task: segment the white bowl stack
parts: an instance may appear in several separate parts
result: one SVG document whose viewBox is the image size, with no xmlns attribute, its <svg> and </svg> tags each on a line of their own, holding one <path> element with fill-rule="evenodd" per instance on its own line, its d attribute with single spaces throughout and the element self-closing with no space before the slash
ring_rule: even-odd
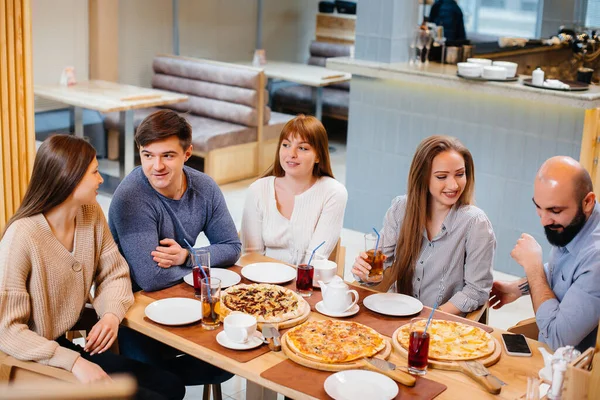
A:
<svg viewBox="0 0 600 400">
<path fill-rule="evenodd" d="M 466 62 L 462 62 L 457 64 L 459 75 L 470 78 L 482 77 L 485 79 L 504 80 L 515 76 L 518 65 L 517 63 L 502 61 L 493 61 L 488 59 L 474 58 L 468 58 Z"/>
<path fill-rule="evenodd" d="M 498 66 L 484 66 L 483 69 L 482 77 L 486 79 L 492 79 L 503 80 L 507 78 L 507 72 L 506 68 Z"/>
</svg>

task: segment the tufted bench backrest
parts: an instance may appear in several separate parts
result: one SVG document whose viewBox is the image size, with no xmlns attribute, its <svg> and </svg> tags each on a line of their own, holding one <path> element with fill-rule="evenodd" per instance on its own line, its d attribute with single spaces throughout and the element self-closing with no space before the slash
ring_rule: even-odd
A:
<svg viewBox="0 0 600 400">
<path fill-rule="evenodd" d="M 181 112 L 187 112 L 205 117 L 251 127 L 256 127 L 266 124 L 270 118 L 270 109 L 265 105 L 262 117 L 258 111 L 260 99 L 259 91 L 263 91 L 263 99 L 268 98 L 261 77 L 261 70 L 233 64 L 174 56 L 156 56 L 153 62 L 154 75 L 151 82 L 154 88 L 184 93 L 190 96 L 187 102 L 172 105 L 168 107 Z M 260 116 L 263 120 L 259 121 Z"/>
</svg>

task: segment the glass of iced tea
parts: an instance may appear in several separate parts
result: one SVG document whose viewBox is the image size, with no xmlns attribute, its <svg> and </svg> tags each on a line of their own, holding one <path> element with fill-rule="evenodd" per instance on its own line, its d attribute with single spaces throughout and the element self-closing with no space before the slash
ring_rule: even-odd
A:
<svg viewBox="0 0 600 400">
<path fill-rule="evenodd" d="M 429 334 L 425 332 L 425 329 L 427 320 L 423 318 L 413 318 L 410 323 L 410 332 L 408 354 L 408 369 L 409 373 L 417 375 L 423 375 L 427 372 L 429 344 L 430 340 Z"/>
<path fill-rule="evenodd" d="M 374 233 L 370 233 L 365 235 L 365 251 L 367 255 L 367 261 L 371 267 L 368 278 L 368 281 L 377 283 L 383 281 L 383 266 L 384 256 L 381 250 L 374 248 L 377 246 L 381 246 L 381 240 L 377 243 L 377 237 Z"/>
<path fill-rule="evenodd" d="M 202 313 L 202 327 L 207 330 L 213 330 L 219 327 L 221 323 L 220 315 L 219 313 L 220 309 L 221 279 L 216 278 L 201 279 L 201 291 Z"/>
<path fill-rule="evenodd" d="M 314 268 L 312 265 L 304 264 L 298 264 L 297 268 L 296 289 L 299 294 L 304 297 L 311 297 L 313 290 L 313 286 Z"/>
<path fill-rule="evenodd" d="M 210 254 L 209 249 L 202 249 L 193 249 L 193 252 L 191 254 L 193 266 L 192 268 L 194 288 L 196 297 L 201 297 L 201 280 L 210 277 Z M 200 269 L 201 267 L 204 272 L 203 274 Z"/>
</svg>

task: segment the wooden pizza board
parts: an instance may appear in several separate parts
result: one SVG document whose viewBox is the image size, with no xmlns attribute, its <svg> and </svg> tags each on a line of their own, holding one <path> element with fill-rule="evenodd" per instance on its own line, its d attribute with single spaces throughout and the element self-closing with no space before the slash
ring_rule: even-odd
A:
<svg viewBox="0 0 600 400">
<path fill-rule="evenodd" d="M 269 324 L 275 326 L 278 330 L 290 328 L 300 324 L 308 320 L 311 312 L 311 308 L 309 303 L 305 299 L 300 297 L 300 298 L 304 303 L 304 312 L 300 316 L 284 321 L 277 323 L 272 323 L 258 322 L 257 325 L 258 329 L 262 329 L 262 324 Z M 227 309 L 227 310 L 223 307 L 220 313 L 222 320 L 231 312 Z"/>
<path fill-rule="evenodd" d="M 495 364 L 499 361 L 502 351 L 500 344 L 497 339 L 490 335 L 494 343 L 494 351 L 489 355 L 478 359 L 463 361 L 455 361 L 435 360 L 429 359 L 428 363 L 428 367 L 438 369 L 462 372 L 484 387 L 489 392 L 495 394 L 499 394 L 501 390 L 501 386 L 499 382 L 491 376 L 480 376 L 476 374 L 469 367 L 467 363 L 473 361 L 478 362 L 487 367 Z M 398 337 L 402 327 L 401 325 L 393 334 L 392 339 L 392 344 L 395 350 L 403 357 L 408 359 L 408 351 L 400 343 Z"/>
<path fill-rule="evenodd" d="M 386 371 L 378 369 L 363 358 L 347 363 L 327 363 L 311 360 L 295 352 L 287 342 L 288 337 L 287 332 L 281 338 L 281 346 L 283 351 L 289 359 L 303 366 L 314 369 L 331 372 L 335 372 L 354 369 L 366 369 L 386 375 L 395 381 L 406 386 L 415 386 L 416 378 L 403 371 L 399 370 Z M 385 360 L 390 356 L 392 348 L 388 339 L 384 339 L 385 347 L 378 354 L 374 356 Z"/>
<path fill-rule="evenodd" d="M 295 318 L 281 322 L 277 323 L 272 323 L 278 330 L 290 328 L 300 324 L 308 320 L 311 312 L 311 307 L 306 300 L 302 299 L 305 303 L 304 311 L 303 314 Z M 262 323 L 258 323 L 259 329 L 262 329 Z"/>
</svg>

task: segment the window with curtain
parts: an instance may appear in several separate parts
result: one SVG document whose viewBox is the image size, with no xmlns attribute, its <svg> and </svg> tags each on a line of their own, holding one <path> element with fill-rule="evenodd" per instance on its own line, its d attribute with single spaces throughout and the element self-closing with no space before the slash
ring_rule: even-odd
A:
<svg viewBox="0 0 600 400">
<path fill-rule="evenodd" d="M 506 36 L 532 38 L 536 36 L 537 13 L 539 0 L 456 0 L 463 12 L 465 25 L 467 33 L 473 33 L 497 36 Z"/>
</svg>

